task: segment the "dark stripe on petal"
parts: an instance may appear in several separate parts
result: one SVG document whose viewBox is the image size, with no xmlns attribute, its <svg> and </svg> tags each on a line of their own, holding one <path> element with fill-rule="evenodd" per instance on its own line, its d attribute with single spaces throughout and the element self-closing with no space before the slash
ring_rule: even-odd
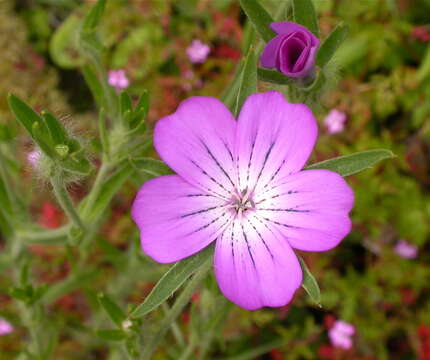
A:
<svg viewBox="0 0 430 360">
<path fill-rule="evenodd" d="M 242 223 L 241 222 L 242 233 L 246 243 L 247 247 L 248 253 L 252 261 L 254 268 L 256 268 L 255 261 L 252 254 L 250 246 L 248 240 L 247 236 Z"/>
<path fill-rule="evenodd" d="M 279 212 L 289 212 L 306 213 L 311 211 L 309 210 L 302 210 L 291 208 L 286 209 L 278 208 L 256 208 L 256 210 L 270 211 Z"/>
<path fill-rule="evenodd" d="M 273 142 L 270 146 L 265 156 L 262 168 L 261 168 L 256 181 L 255 183 L 255 187 L 256 187 L 259 180 L 262 174 L 267 162 L 270 155 L 272 151 L 275 144 L 275 142 Z"/>
<path fill-rule="evenodd" d="M 252 226 L 254 230 L 257 234 L 263 243 L 266 248 L 266 249 L 269 253 L 271 256 L 273 260 L 274 256 L 271 251 L 267 244 L 266 243 L 264 239 L 260 233 L 254 225 L 249 219 L 247 219 L 248 223 Z"/>
<path fill-rule="evenodd" d="M 199 210 L 194 212 L 179 216 L 181 217 L 179 218 L 184 218 L 195 215 L 211 211 L 220 208 L 222 208 L 228 205 L 219 205 L 221 206 L 216 206 Z"/>
<path fill-rule="evenodd" d="M 204 146 L 209 155 L 214 161 L 219 168 L 227 178 L 229 180 L 233 187 L 235 187 L 235 185 L 234 183 L 227 172 L 226 171 L 221 165 L 217 158 L 216 158 L 207 146 L 203 141 L 201 141 L 203 146 Z"/>
<path fill-rule="evenodd" d="M 213 182 L 224 190 L 228 193 L 230 193 L 230 191 L 228 190 L 220 183 L 214 178 L 211 176 L 203 169 L 194 161 L 190 159 L 190 160 L 193 164 L 194 165 L 206 176 Z M 216 192 L 211 189 L 208 190 L 211 191 L 218 195 Z"/>
</svg>

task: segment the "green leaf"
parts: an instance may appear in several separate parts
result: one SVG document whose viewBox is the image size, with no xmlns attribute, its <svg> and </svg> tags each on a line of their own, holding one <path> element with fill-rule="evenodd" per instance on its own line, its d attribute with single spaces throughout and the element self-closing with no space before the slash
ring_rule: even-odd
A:
<svg viewBox="0 0 430 360">
<path fill-rule="evenodd" d="M 89 65 L 86 65 L 81 68 L 82 73 L 86 82 L 89 87 L 94 98 L 98 106 L 101 107 L 103 104 L 103 87 L 98 78 L 96 74 L 93 70 Z"/>
<path fill-rule="evenodd" d="M 19 123 L 21 123 L 31 136 L 33 136 L 33 124 L 38 122 L 42 122 L 41 117 L 35 112 L 25 103 L 13 94 L 8 95 L 8 103 L 11 110 L 15 116 Z"/>
<path fill-rule="evenodd" d="M 59 120 L 55 118 L 52 114 L 47 111 L 42 111 L 41 115 L 45 122 L 49 130 L 52 139 L 54 144 L 60 144 L 65 143 L 67 138 L 68 138 L 68 135 L 64 127 L 60 122 Z"/>
<path fill-rule="evenodd" d="M 41 120 L 33 123 L 32 128 L 32 136 L 35 141 L 42 151 L 48 156 L 53 159 L 57 158 L 57 154 L 53 146 L 51 141 L 50 134 L 45 123 Z"/>
<path fill-rule="evenodd" d="M 13 215 L 13 207 L 12 205 L 6 189 L 6 186 L 3 180 L 0 171 L 0 204 L 1 204 L 0 208 L 0 212 L 3 212 L 4 216 L 8 218 Z"/>
<path fill-rule="evenodd" d="M 102 293 L 98 295 L 98 301 L 112 321 L 119 327 L 122 328 L 122 325 L 125 319 L 126 319 L 126 315 L 118 305 L 111 299 L 106 295 Z"/>
<path fill-rule="evenodd" d="M 106 0 L 98 0 L 97 2 L 92 8 L 86 17 L 85 16 L 83 27 L 83 31 L 88 32 L 94 31 L 98 24 L 99 24 L 101 19 L 103 15 L 106 2 Z"/>
<path fill-rule="evenodd" d="M 81 213 L 81 217 L 85 218 L 87 222 L 91 222 L 98 218 L 105 212 L 107 207 L 114 196 L 122 186 L 127 179 L 134 171 L 133 167 L 127 164 L 120 168 L 112 175 L 108 177 L 101 187 L 101 190 L 97 197 L 93 206 L 89 207 L 85 204 L 84 208 Z"/>
<path fill-rule="evenodd" d="M 111 341 L 120 341 L 124 340 L 127 336 L 127 335 L 124 331 L 116 329 L 104 329 L 100 330 L 97 330 L 96 333 L 97 336 L 104 340 Z"/>
<path fill-rule="evenodd" d="M 430 75 L 430 45 L 428 45 L 425 55 L 424 55 L 417 72 L 416 75 L 417 79 L 421 82 L 425 79 Z"/>
<path fill-rule="evenodd" d="M 244 63 L 245 62 L 241 61 L 238 67 L 234 76 L 233 80 L 230 85 L 224 92 L 221 97 L 222 102 L 223 102 L 232 112 L 235 101 L 235 97 L 238 91 L 240 84 L 241 79 L 241 75 L 243 71 Z"/>
<path fill-rule="evenodd" d="M 315 36 L 319 37 L 319 30 L 317 17 L 314 5 L 312 0 L 293 0 L 293 4 L 294 20 L 297 23 L 302 25 L 311 31 Z"/>
<path fill-rule="evenodd" d="M 174 264 L 163 276 L 158 282 L 151 292 L 146 298 L 143 303 L 134 309 L 130 315 L 130 317 L 136 318 L 141 317 L 153 310 L 161 304 L 167 299 L 195 272 L 213 255 L 213 246 L 208 246 L 208 247 L 196 254 Z"/>
<path fill-rule="evenodd" d="M 259 80 L 276 84 L 284 85 L 291 84 L 294 80 L 283 74 L 279 72 L 274 70 L 270 70 L 262 68 L 258 68 L 257 71 L 258 76 Z"/>
<path fill-rule="evenodd" d="M 233 110 L 233 115 L 236 117 L 239 113 L 244 102 L 249 95 L 256 93 L 257 89 L 257 59 L 254 48 L 250 46 L 250 49 L 244 61 L 244 65 L 242 73 L 240 79 L 240 83 L 237 94 Z"/>
<path fill-rule="evenodd" d="M 341 44 L 346 38 L 348 34 L 348 26 L 344 23 L 339 23 L 336 27 L 323 42 L 320 47 L 317 54 L 317 58 L 316 62 L 318 66 L 323 67 L 330 61 L 334 54 Z"/>
<path fill-rule="evenodd" d="M 257 0 L 239 0 L 240 4 L 243 10 L 257 31 L 265 42 L 267 42 L 274 38 L 276 34 L 272 30 L 269 25 L 274 21 L 268 12 L 261 6 Z"/>
<path fill-rule="evenodd" d="M 109 154 L 109 150 L 110 148 L 109 143 L 109 139 L 107 131 L 106 122 L 106 115 L 103 107 L 99 112 L 98 125 L 99 133 L 103 151 L 105 154 Z"/>
<path fill-rule="evenodd" d="M 303 274 L 303 278 L 302 285 L 303 289 L 305 290 L 312 300 L 314 302 L 318 305 L 321 306 L 321 295 L 319 287 L 317 282 L 315 278 L 310 271 L 307 266 L 303 259 L 299 256 L 298 257 L 302 270 Z"/>
<path fill-rule="evenodd" d="M 333 171 L 338 173 L 343 176 L 348 176 L 354 174 L 371 167 L 378 162 L 385 159 L 392 158 L 395 156 L 390 150 L 380 149 L 375 149 L 356 153 L 327 160 L 310 165 L 305 169 L 324 169 Z"/>
<path fill-rule="evenodd" d="M 138 158 L 131 158 L 130 161 L 133 167 L 137 170 L 145 173 L 151 176 L 151 177 L 155 177 L 172 174 L 172 170 L 163 162 L 152 158 L 144 157 Z"/>
<path fill-rule="evenodd" d="M 123 117 L 126 112 L 130 112 L 130 114 L 133 110 L 132 106 L 132 102 L 131 98 L 127 92 L 126 91 L 122 91 L 120 95 L 120 110 Z"/>
<path fill-rule="evenodd" d="M 60 163 L 61 167 L 68 171 L 77 175 L 81 175 L 84 176 L 89 174 L 93 168 L 91 163 L 84 156 L 75 154 L 71 154 L 64 160 Z"/>
</svg>

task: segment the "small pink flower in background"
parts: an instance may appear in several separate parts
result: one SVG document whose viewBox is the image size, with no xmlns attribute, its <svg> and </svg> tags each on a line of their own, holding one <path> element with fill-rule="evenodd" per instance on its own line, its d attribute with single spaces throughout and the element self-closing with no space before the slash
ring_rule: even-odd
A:
<svg viewBox="0 0 430 360">
<path fill-rule="evenodd" d="M 36 168 L 38 167 L 38 163 L 41 155 L 39 151 L 35 150 L 33 150 L 27 154 L 27 160 L 30 165 L 34 168 Z"/>
<path fill-rule="evenodd" d="M 126 75 L 125 71 L 120 69 L 121 70 L 110 70 L 108 76 L 108 83 L 118 91 L 118 92 L 125 89 L 129 86 L 129 80 Z"/>
<path fill-rule="evenodd" d="M 323 121 L 326 128 L 329 133 L 332 134 L 338 133 L 343 131 L 344 129 L 344 125 L 346 121 L 346 114 L 336 109 L 332 109 L 328 114 Z"/>
<path fill-rule="evenodd" d="M 199 40 L 193 40 L 191 44 L 186 50 L 187 55 L 189 59 L 192 63 L 204 63 L 206 59 L 210 52 L 210 47 L 206 44 L 202 42 Z"/>
<path fill-rule="evenodd" d="M 355 332 L 355 327 L 349 323 L 339 320 L 337 320 L 329 331 L 329 337 L 331 342 L 333 346 L 345 349 L 350 349 L 352 346 L 352 337 Z"/>
<path fill-rule="evenodd" d="M 302 282 L 302 269 L 293 249 L 305 251 L 326 251 L 338 245 L 351 229 L 351 221 L 348 214 L 354 203 L 353 191 L 339 174 L 326 170 L 302 170 L 315 144 L 317 136 L 317 124 L 311 111 L 306 105 L 288 103 L 279 91 L 249 95 L 244 104 L 237 121 L 223 103 L 213 97 L 192 97 L 181 103 L 176 112 L 158 121 L 154 131 L 154 145 L 159 155 L 177 174 L 159 177 L 145 182 L 139 191 L 133 205 L 132 216 L 139 229 L 142 250 L 160 264 L 175 262 L 190 256 L 215 243 L 214 264 L 215 275 L 221 291 L 230 300 L 242 308 L 253 310 L 266 306 L 280 307 L 289 303 Z"/>
<path fill-rule="evenodd" d="M 0 336 L 9 334 L 10 333 L 13 331 L 13 327 L 9 322 L 2 318 L 0 318 Z"/>
<path fill-rule="evenodd" d="M 413 259 L 417 257 L 417 254 L 418 250 L 416 246 L 411 244 L 404 240 L 399 240 L 394 248 L 395 253 L 396 253 L 400 256 L 406 259 Z"/>
</svg>

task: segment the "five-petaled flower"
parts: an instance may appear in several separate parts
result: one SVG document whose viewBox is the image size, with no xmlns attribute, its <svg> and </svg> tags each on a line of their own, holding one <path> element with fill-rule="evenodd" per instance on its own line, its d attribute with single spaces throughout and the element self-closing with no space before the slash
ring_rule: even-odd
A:
<svg viewBox="0 0 430 360">
<path fill-rule="evenodd" d="M 159 155 L 177 174 L 164 176 L 147 181 L 141 188 L 133 204 L 132 215 L 140 230 L 142 250 L 159 263 L 175 262 L 196 253 L 215 241 L 214 268 L 220 289 L 229 300 L 246 309 L 257 309 L 265 306 L 278 307 L 289 303 L 302 281 L 302 270 L 293 249 L 308 251 L 324 251 L 334 247 L 350 232 L 351 224 L 348 214 L 353 204 L 353 192 L 339 174 L 325 170 L 302 170 L 314 146 L 317 135 L 317 123 L 307 105 L 288 103 L 280 92 L 273 91 L 248 97 L 236 122 L 229 110 L 217 99 L 209 97 L 192 97 L 182 103 L 175 113 L 160 120 L 155 127 L 154 143 Z"/>
<path fill-rule="evenodd" d="M 306 28 L 298 24 L 290 22 L 273 22 L 270 26 L 277 35 L 272 40 L 268 42 L 262 54 L 260 61 L 262 66 L 270 69 L 275 68 L 280 72 L 292 78 L 303 78 L 311 75 L 315 65 L 315 60 L 319 43 L 319 39 Z"/>
</svg>

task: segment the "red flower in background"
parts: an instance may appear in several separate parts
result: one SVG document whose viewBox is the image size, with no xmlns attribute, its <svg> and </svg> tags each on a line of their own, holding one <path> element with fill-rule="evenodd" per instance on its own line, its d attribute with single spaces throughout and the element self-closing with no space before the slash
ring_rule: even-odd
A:
<svg viewBox="0 0 430 360">
<path fill-rule="evenodd" d="M 420 325 L 418 329 L 418 332 L 421 343 L 421 347 L 420 360 L 430 360 L 430 326 L 426 325 Z"/>
<path fill-rule="evenodd" d="M 49 202 L 44 202 L 42 208 L 42 209 L 39 215 L 38 223 L 42 226 L 49 229 L 54 229 L 60 227 L 62 223 L 63 217 L 63 213 L 56 207 L 51 203 Z"/>
</svg>

